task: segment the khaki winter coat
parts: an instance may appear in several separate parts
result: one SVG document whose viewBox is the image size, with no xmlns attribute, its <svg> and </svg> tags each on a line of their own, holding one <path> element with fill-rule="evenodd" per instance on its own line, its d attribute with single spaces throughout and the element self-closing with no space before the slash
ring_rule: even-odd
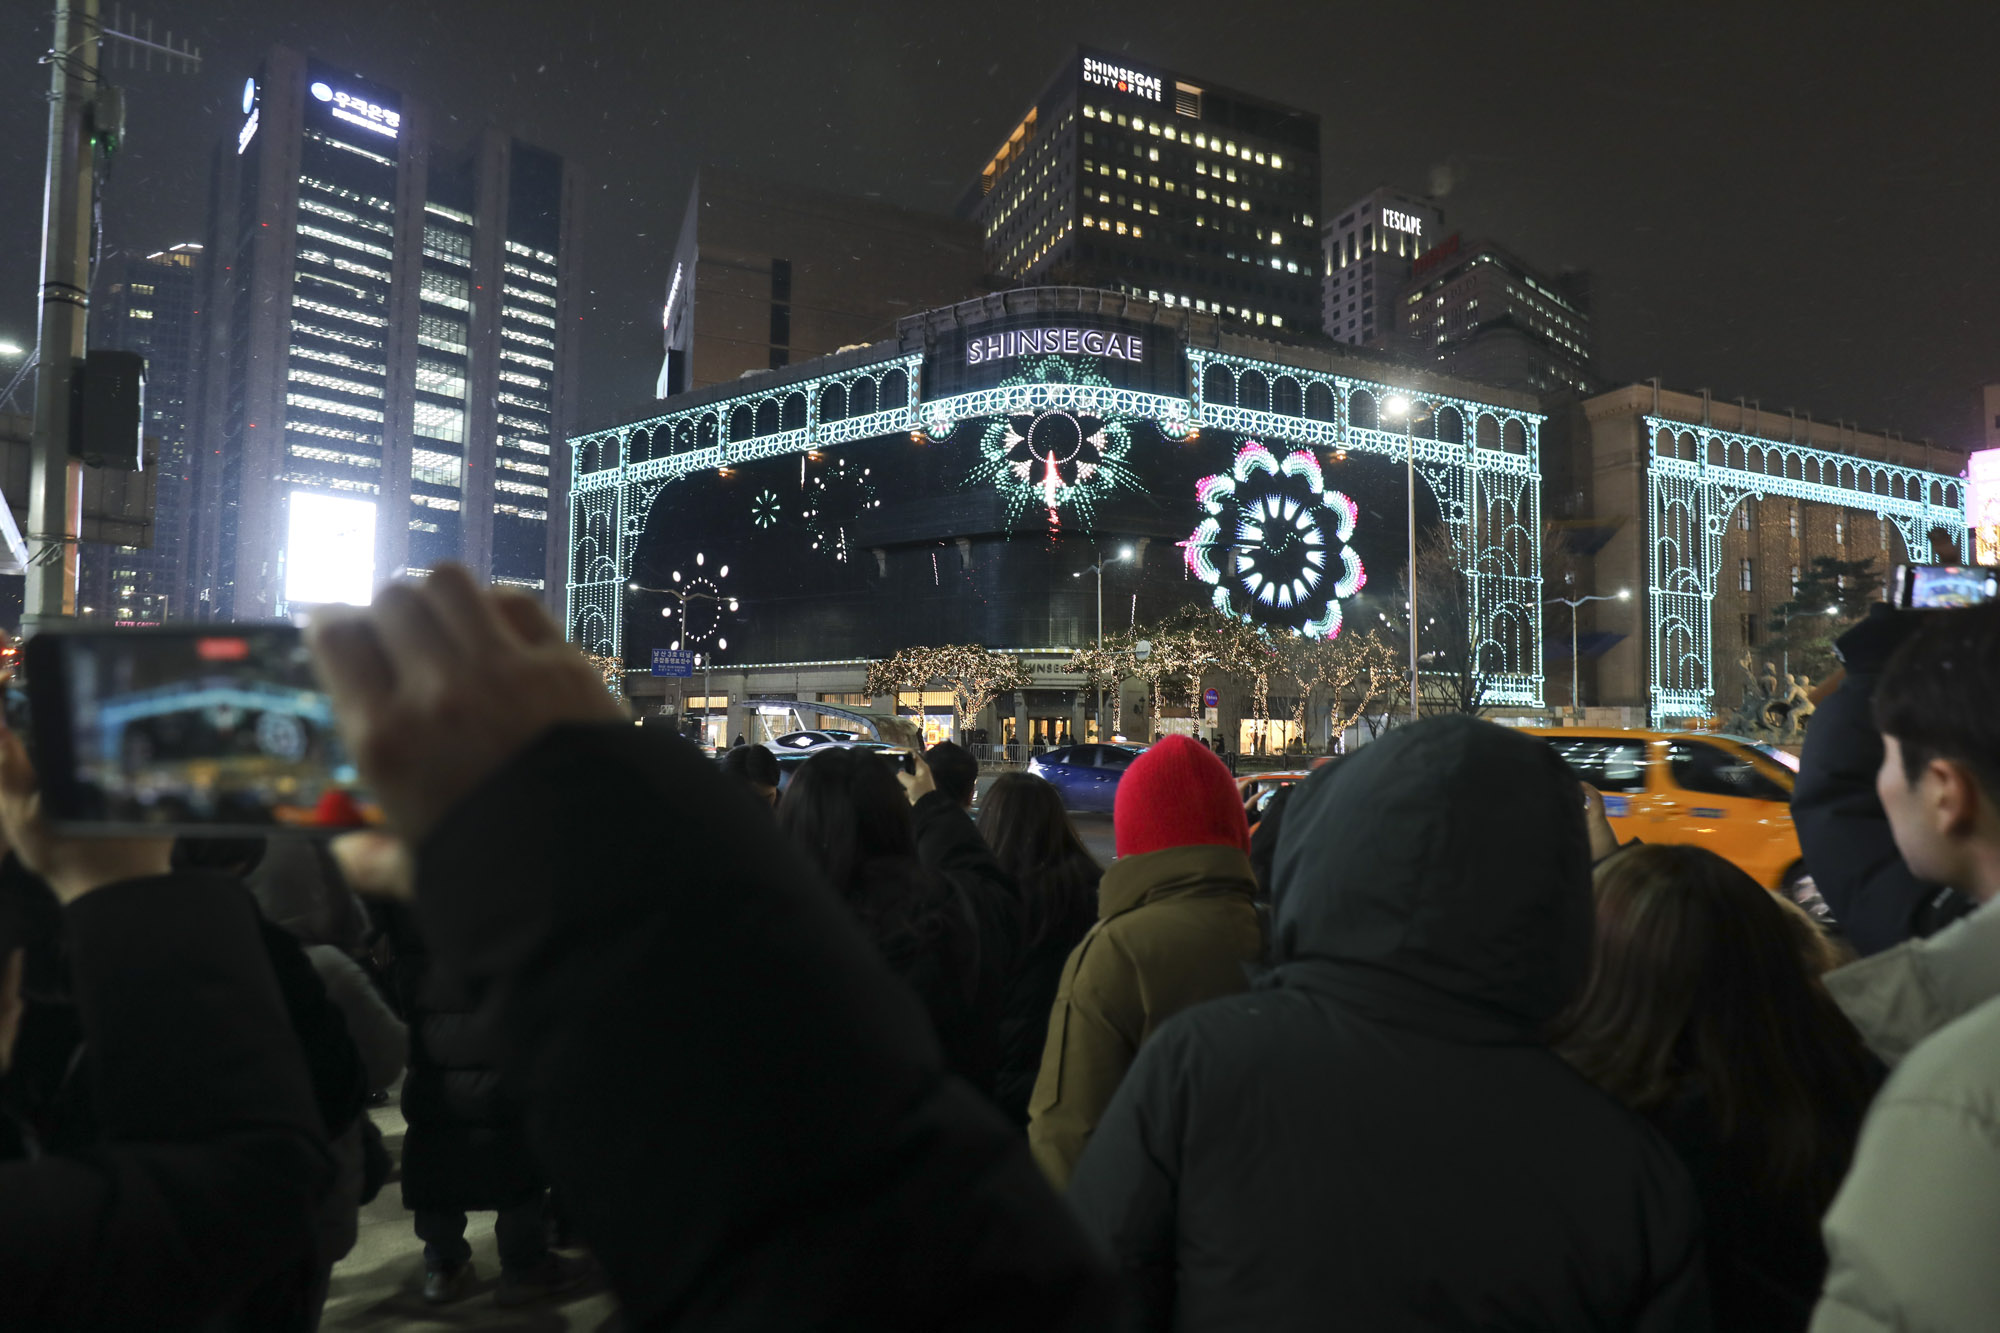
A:
<svg viewBox="0 0 2000 1333">
<path fill-rule="evenodd" d="M 1180 846 L 1117 860 L 1099 886 L 1099 921 L 1071 953 L 1059 982 L 1038 1077 L 1030 1103 L 1029 1145 L 1037 1162 L 1056 1188 L 1064 1189 L 1087 1142 L 1143 1042 L 1167 1019 L 1196 1003 L 1247 989 L 1249 968 L 1262 954 L 1262 928 L 1253 900 L 1255 883 L 1247 855 L 1233 846 Z"/>
<path fill-rule="evenodd" d="M 1894 1066 L 1921 1041 L 2000 993 L 2000 901 L 1995 901 L 1926 938 L 1913 939 L 1829 973 L 1824 980 L 1829 991 L 1879 1059 Z"/>
<path fill-rule="evenodd" d="M 2000 1280 L 1993 1263 L 1993 1242 L 2000 1233 L 2000 997 L 1987 1001 L 1916 1047 L 1897 1069 L 1870 1111 L 1848 1176 L 1823 1224 L 1831 1265 L 1811 1333 L 1888 1333 L 1892 1330 L 1934 1330 L 1938 1333 L 1989 1333 L 2000 1328 Z"/>
</svg>

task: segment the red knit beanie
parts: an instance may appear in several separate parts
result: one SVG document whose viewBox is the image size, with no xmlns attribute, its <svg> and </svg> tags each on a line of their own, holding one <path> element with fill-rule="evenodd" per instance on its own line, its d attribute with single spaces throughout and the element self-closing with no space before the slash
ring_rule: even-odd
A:
<svg viewBox="0 0 2000 1333">
<path fill-rule="evenodd" d="M 1115 847 L 1118 857 L 1139 855 L 1171 847 L 1190 845 L 1224 845 L 1249 851 L 1249 833 L 1239 791 L 1224 762 L 1205 746 L 1186 736 L 1171 735 L 1146 750 L 1127 769 L 1117 785 L 1114 812 Z"/>
</svg>

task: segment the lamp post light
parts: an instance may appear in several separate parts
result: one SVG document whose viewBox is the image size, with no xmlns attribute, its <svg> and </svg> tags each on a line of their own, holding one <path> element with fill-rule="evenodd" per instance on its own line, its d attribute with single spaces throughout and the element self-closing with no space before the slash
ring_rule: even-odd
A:
<svg viewBox="0 0 2000 1333">
<path fill-rule="evenodd" d="M 1079 578 L 1088 573 L 1096 574 L 1096 603 L 1097 623 L 1096 646 L 1101 655 L 1103 648 L 1103 569 L 1107 561 L 1122 563 L 1132 560 L 1134 555 L 1133 547 L 1122 547 L 1114 557 L 1100 557 L 1097 562 L 1084 570 L 1073 573 L 1073 578 Z M 1102 707 L 1103 702 L 1101 678 L 1096 688 L 1093 709 L 1100 743 L 1104 740 L 1105 730 Z"/>
<path fill-rule="evenodd" d="M 672 582 L 685 587 L 653 587 L 636 582 L 627 583 L 628 591 L 635 593 L 653 593 L 673 599 L 675 606 L 662 607 L 661 615 L 670 620 L 679 614 L 681 636 L 672 641 L 671 648 L 677 650 L 690 641 L 687 625 L 687 610 L 689 602 L 706 601 L 714 603 L 717 610 L 717 628 L 723 609 L 733 613 L 738 610 L 738 600 L 721 593 L 720 581 L 727 578 L 730 568 L 725 564 L 718 566 L 713 581 L 704 574 L 697 574 L 685 581 L 681 569 L 671 571 Z M 712 652 L 698 654 L 704 665 L 704 732 L 708 716 L 712 711 Z M 693 559 L 697 568 L 705 568 L 705 554 L 698 552 Z M 718 635 L 715 648 L 726 651 L 727 639 Z M 680 705 L 683 724 L 685 698 L 684 687 L 677 687 L 681 693 Z"/>
<path fill-rule="evenodd" d="M 1590 595 L 1574 598 L 1554 598 L 1545 600 L 1544 605 L 1562 604 L 1570 608 L 1572 613 L 1571 640 L 1572 685 L 1570 711 L 1580 721 L 1582 716 L 1579 697 L 1578 642 L 1578 608 L 1585 603 L 1600 601 L 1629 601 L 1631 594 L 1628 587 L 1613 595 Z"/>
<path fill-rule="evenodd" d="M 1414 425 L 1417 420 L 1429 419 L 1431 411 L 1430 405 L 1417 403 L 1407 396 L 1397 393 L 1386 400 L 1384 410 L 1392 420 L 1400 418 L 1405 426 L 1406 444 L 1408 607 L 1410 642 L 1410 706 L 1412 723 L 1417 720 L 1419 707 L 1417 599 L 1416 594 L 1416 546 L 1414 460 Z"/>
</svg>

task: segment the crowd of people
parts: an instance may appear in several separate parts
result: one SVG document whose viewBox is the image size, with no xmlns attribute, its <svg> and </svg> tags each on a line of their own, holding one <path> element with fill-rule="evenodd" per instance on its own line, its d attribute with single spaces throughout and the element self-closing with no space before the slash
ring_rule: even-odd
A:
<svg viewBox="0 0 2000 1333">
<path fill-rule="evenodd" d="M 1809 729 L 1791 813 L 1830 919 L 1820 921 L 1700 848 L 1617 841 L 1598 798 L 1541 739 L 1457 714 L 1399 727 L 1285 792 L 1252 834 L 1225 763 L 1200 742 L 1169 736 L 1134 760 L 1115 795 L 1115 860 L 1099 866 L 1046 781 L 1014 771 L 990 780 L 956 744 L 895 764 L 866 749 L 829 748 L 782 779 L 767 750 L 743 745 L 717 764 L 683 741 L 636 727 L 534 601 L 448 569 L 317 621 L 308 637 L 348 744 L 395 834 L 335 843 L 66 838 L 43 821 L 26 750 L 0 735 L 0 1327 L 310 1329 L 364 1201 L 391 1173 L 366 1106 L 403 1078 L 402 1196 L 425 1248 L 424 1296 L 457 1301 L 471 1284 L 466 1212 L 497 1212 L 502 1304 L 563 1292 L 600 1265 L 630 1329 L 666 1328 L 1951 1330 L 2000 1329 L 2000 1279 L 1980 1260 L 2000 1189 L 2000 725 L 2000 607 L 1921 614 L 1880 609 L 1840 643 L 1846 672 Z"/>
</svg>

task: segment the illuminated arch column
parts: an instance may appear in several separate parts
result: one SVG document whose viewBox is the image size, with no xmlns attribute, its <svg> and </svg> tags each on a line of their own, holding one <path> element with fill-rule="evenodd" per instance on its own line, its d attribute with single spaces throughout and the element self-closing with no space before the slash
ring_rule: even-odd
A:
<svg viewBox="0 0 2000 1333">
<path fill-rule="evenodd" d="M 1710 717 L 1714 706 L 1712 608 L 1727 523 L 1736 506 L 1749 497 L 1779 496 L 1854 509 L 1895 523 L 1913 563 L 1930 559 L 1929 533 L 1940 528 L 1955 539 L 1964 559 L 1970 542 L 1962 479 L 1913 468 L 1648 416 L 1644 418 L 1648 459 L 1649 710 L 1656 726 L 1671 718 Z"/>
</svg>

